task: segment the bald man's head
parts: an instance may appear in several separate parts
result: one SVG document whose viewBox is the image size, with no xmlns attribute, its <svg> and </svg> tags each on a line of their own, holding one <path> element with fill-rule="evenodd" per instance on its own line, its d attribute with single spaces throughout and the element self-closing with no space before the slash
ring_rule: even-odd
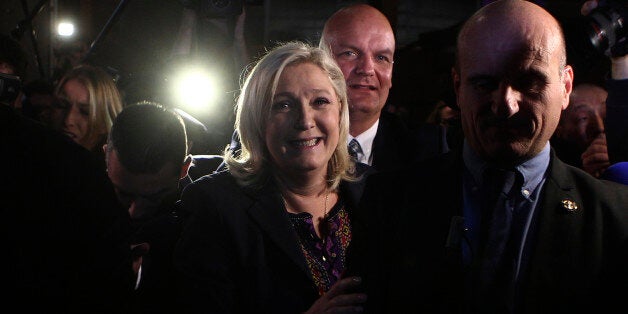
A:
<svg viewBox="0 0 628 314">
<path fill-rule="evenodd" d="M 372 24 L 374 29 L 378 29 L 378 32 L 388 33 L 392 35 L 393 43 L 394 45 L 394 37 L 392 28 L 386 16 L 377 9 L 372 6 L 365 4 L 356 4 L 342 8 L 336 12 L 326 21 L 319 44 L 319 48 L 328 49 L 330 44 L 336 40 L 337 40 L 336 36 L 339 31 L 348 26 L 365 27 Z"/>
<path fill-rule="evenodd" d="M 559 23 L 551 14 L 541 7 L 529 1 L 519 0 L 499 0 L 491 3 L 483 7 L 465 22 L 458 35 L 457 41 L 456 58 L 456 65 L 459 60 L 460 53 L 464 54 L 465 44 L 474 41 L 479 40 L 493 44 L 500 44 L 501 39 L 513 36 L 518 36 L 520 40 L 525 41 L 524 37 L 535 31 L 546 30 L 551 41 L 546 48 L 557 51 L 562 61 L 561 68 L 566 64 L 566 51 L 564 34 Z"/>
<path fill-rule="evenodd" d="M 452 75 L 458 104 L 461 111 L 461 121 L 466 140 L 481 157 L 490 162 L 499 163 L 506 167 L 512 166 L 536 156 L 548 143 L 557 126 L 561 112 L 568 106 L 573 80 L 573 71 L 566 63 L 564 38 L 559 23 L 545 10 L 532 2 L 517 0 L 499 0 L 482 8 L 465 23 L 458 37 L 457 54 L 457 63 Z"/>
<path fill-rule="evenodd" d="M 393 30 L 386 16 L 374 7 L 364 4 L 358 4 L 346 7 L 338 11 L 329 18 L 325 25 L 319 45 L 323 49 L 328 50 L 340 66 L 347 83 L 347 91 L 350 108 L 350 134 L 356 137 L 373 125 L 378 119 L 388 97 L 389 91 L 392 86 L 392 75 L 395 40 Z"/>
</svg>

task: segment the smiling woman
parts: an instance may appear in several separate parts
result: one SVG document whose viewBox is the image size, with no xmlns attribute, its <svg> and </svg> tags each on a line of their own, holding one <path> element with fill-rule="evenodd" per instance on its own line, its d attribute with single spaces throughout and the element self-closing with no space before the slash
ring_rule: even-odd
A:
<svg viewBox="0 0 628 314">
<path fill-rule="evenodd" d="M 354 164 L 350 161 L 346 146 L 348 131 L 348 108 L 345 83 L 341 70 L 325 51 L 299 42 L 291 42 L 275 48 L 262 58 L 247 76 L 237 103 L 236 124 L 243 148 L 234 155 L 228 150 L 225 156 L 228 170 L 204 177 L 187 186 L 181 198 L 182 211 L 194 213 L 187 223 L 175 253 L 175 262 L 183 277 L 182 302 L 190 310 L 230 313 L 311 313 L 338 308 L 359 309 L 366 296 L 353 290 L 361 283 L 359 278 L 345 276 L 350 265 L 346 258 L 352 235 L 352 221 L 359 196 L 360 186 L 353 174 Z"/>
</svg>

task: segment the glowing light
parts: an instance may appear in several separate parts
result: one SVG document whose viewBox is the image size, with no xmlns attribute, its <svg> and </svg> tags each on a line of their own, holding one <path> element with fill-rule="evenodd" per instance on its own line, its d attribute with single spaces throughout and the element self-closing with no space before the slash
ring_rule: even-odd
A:
<svg viewBox="0 0 628 314">
<path fill-rule="evenodd" d="M 183 71 L 175 80 L 174 83 L 175 92 L 177 103 L 191 111 L 196 112 L 204 112 L 211 110 L 216 100 L 218 87 L 215 78 L 204 70 L 195 69 Z"/>
<path fill-rule="evenodd" d="M 57 32 L 59 36 L 65 37 L 69 37 L 73 35 L 75 31 L 75 28 L 73 23 L 69 22 L 60 22 L 57 27 Z"/>
</svg>

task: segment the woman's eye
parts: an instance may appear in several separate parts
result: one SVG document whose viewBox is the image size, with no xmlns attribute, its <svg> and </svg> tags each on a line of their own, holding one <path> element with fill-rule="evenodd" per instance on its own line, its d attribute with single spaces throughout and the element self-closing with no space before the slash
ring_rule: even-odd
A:
<svg viewBox="0 0 628 314">
<path fill-rule="evenodd" d="M 318 105 L 322 105 L 329 104 L 330 102 L 327 98 L 321 97 L 320 98 L 316 98 L 314 101 L 314 104 Z"/>
<path fill-rule="evenodd" d="M 290 104 L 287 102 L 277 102 L 272 105 L 272 109 L 276 111 L 285 111 L 289 109 L 290 108 Z"/>
</svg>

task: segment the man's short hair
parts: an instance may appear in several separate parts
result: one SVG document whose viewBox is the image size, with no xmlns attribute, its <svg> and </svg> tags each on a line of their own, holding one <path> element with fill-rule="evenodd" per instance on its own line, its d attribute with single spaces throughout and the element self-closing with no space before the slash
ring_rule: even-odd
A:
<svg viewBox="0 0 628 314">
<path fill-rule="evenodd" d="M 158 103 L 143 101 L 128 106 L 116 117 L 109 135 L 107 150 L 110 151 L 116 149 L 119 161 L 129 172 L 137 174 L 152 173 L 157 173 L 168 163 L 179 165 L 183 164 L 187 155 L 187 141 L 185 125 L 182 119 L 178 114 Z"/>
</svg>

